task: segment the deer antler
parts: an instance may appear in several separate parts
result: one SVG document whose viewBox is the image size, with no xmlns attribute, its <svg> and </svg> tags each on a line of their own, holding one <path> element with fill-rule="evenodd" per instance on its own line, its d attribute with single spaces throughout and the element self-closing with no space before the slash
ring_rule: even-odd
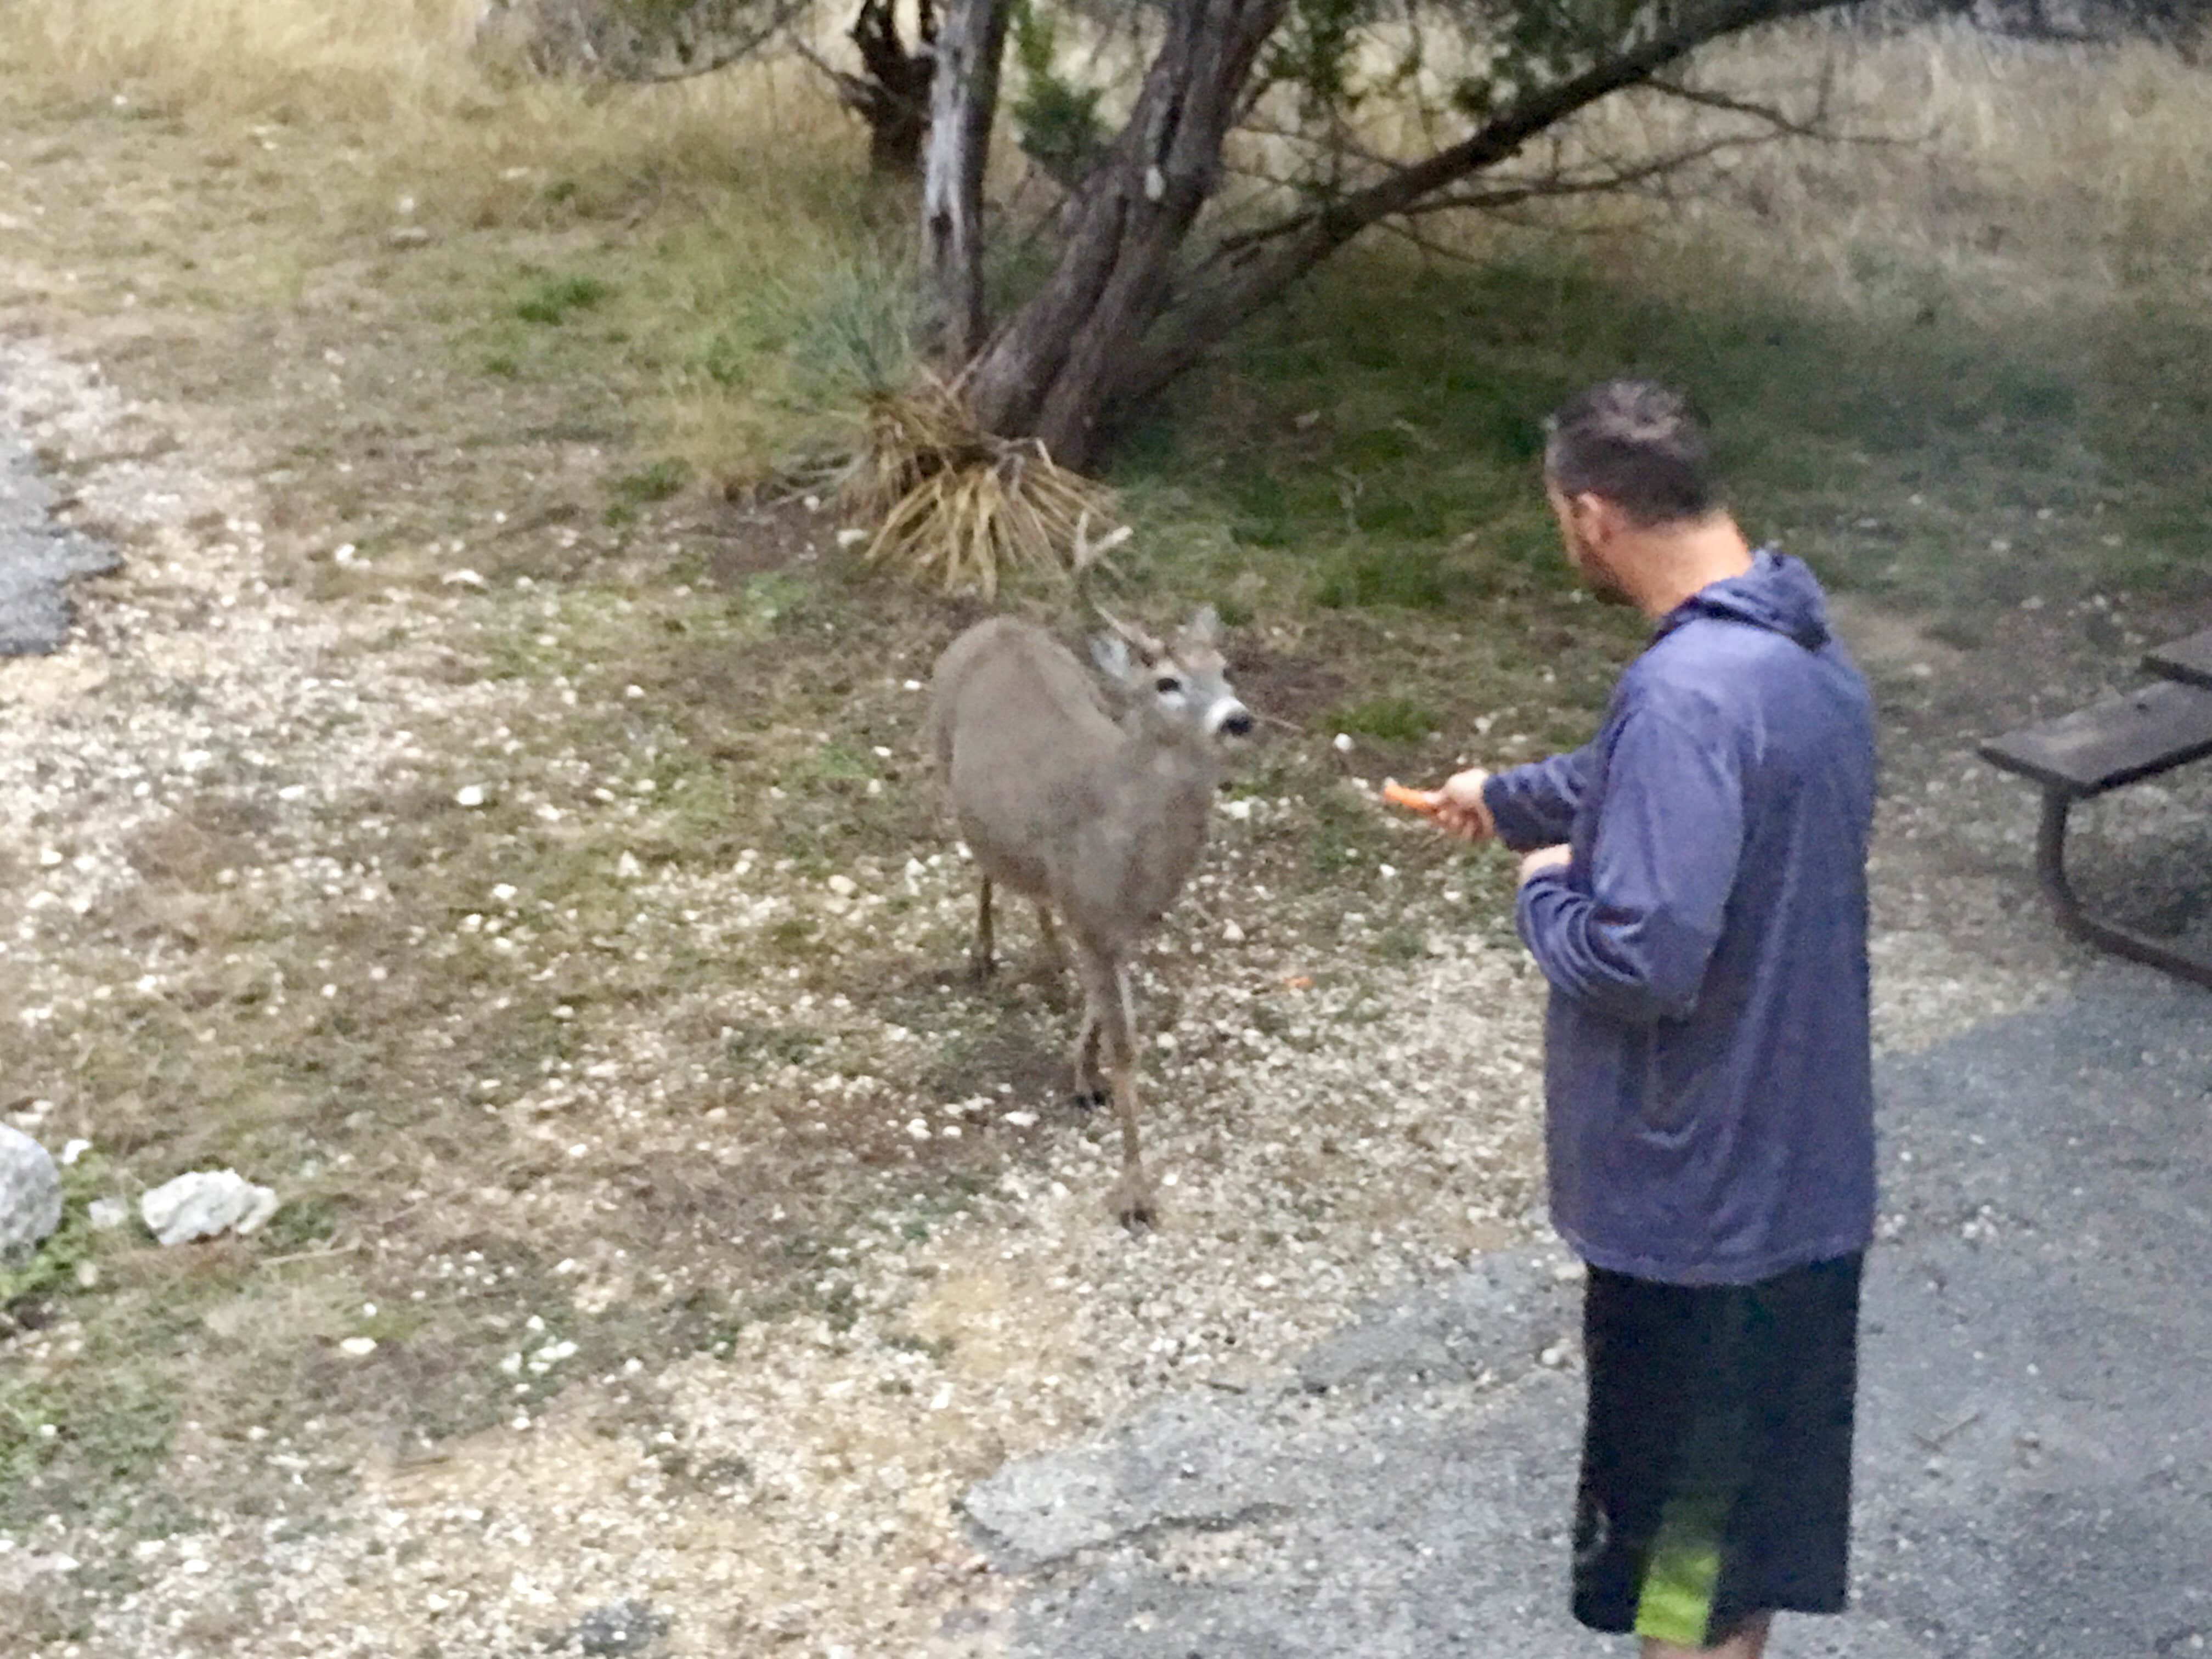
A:
<svg viewBox="0 0 2212 1659">
<path fill-rule="evenodd" d="M 1091 583 L 1092 573 L 1109 552 L 1133 537 L 1133 527 L 1124 523 L 1096 544 L 1089 540 L 1090 514 L 1087 508 L 1079 516 L 1072 566 L 1077 599 L 1085 611 L 1148 656 L 1157 656 L 1162 649 L 1161 643 L 1142 630 L 1121 620 L 1099 603 Z"/>
</svg>

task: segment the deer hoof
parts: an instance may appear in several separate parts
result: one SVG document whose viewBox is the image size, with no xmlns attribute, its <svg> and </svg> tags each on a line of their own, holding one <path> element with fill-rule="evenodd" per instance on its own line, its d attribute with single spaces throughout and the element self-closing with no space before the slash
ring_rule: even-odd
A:
<svg viewBox="0 0 2212 1659">
<path fill-rule="evenodd" d="M 974 982 L 980 985 L 988 982 L 995 974 L 996 964 L 992 957 L 980 955 L 971 957 L 969 966 L 970 976 Z"/>
<path fill-rule="evenodd" d="M 1077 1110 L 1086 1113 L 1103 1109 L 1109 1101 L 1109 1091 L 1102 1085 L 1086 1088 L 1079 1087 L 1073 1095 L 1071 1103 Z"/>
<path fill-rule="evenodd" d="M 1125 1174 L 1115 1188 L 1111 1201 L 1111 1207 L 1121 1224 L 1133 1233 L 1141 1233 L 1157 1224 L 1158 1211 L 1148 1183 L 1142 1176 Z"/>
</svg>

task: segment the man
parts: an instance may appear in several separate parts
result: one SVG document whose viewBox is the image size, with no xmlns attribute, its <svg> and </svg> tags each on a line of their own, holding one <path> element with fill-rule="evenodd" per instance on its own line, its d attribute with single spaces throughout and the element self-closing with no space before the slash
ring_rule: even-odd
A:
<svg viewBox="0 0 2212 1659">
<path fill-rule="evenodd" d="M 1584 1309 L 1589 1401 L 1575 1535 L 1574 1613 L 1587 1626 L 1643 1636 L 1645 1659 L 1698 1652 L 1758 1659 L 1775 1611 L 1839 1612 L 1844 1601 L 1859 1277 L 1875 1203 L 1864 866 L 1875 791 L 1875 731 L 1865 684 L 1827 625 L 1820 589 L 1802 562 L 1751 547 L 1717 495 L 1705 428 L 1682 398 L 1649 382 L 1599 385 L 1552 417 L 1544 459 L 1546 489 L 1573 568 L 1600 598 L 1638 607 L 1656 624 L 1650 645 L 1621 677 L 1596 739 L 1577 751 L 1495 775 L 1470 770 L 1446 784 L 1440 818 L 1451 830 L 1522 851 L 1517 928 L 1551 986 L 1547 1040 L 1548 1157 L 1555 1225 L 1590 1267 Z"/>
</svg>

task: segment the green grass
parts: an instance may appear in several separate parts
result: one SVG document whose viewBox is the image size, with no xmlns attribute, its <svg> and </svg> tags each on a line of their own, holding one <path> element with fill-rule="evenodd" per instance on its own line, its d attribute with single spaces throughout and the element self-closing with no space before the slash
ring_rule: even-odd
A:
<svg viewBox="0 0 2212 1659">
<path fill-rule="evenodd" d="M 185 1393 L 178 1374 L 180 1358 L 210 1346 L 198 1325 L 204 1311 L 242 1289 L 250 1267 L 226 1261 L 168 1282 L 148 1279 L 143 1235 L 134 1220 L 110 1232 L 94 1231 L 87 1217 L 89 1202 L 113 1190 L 116 1172 L 97 1152 L 64 1170 L 64 1221 L 25 1267 L 0 1273 L 0 1322 L 29 1329 L 52 1329 L 63 1316 L 76 1347 L 64 1364 L 0 1369 L 0 1532 L 21 1536 L 51 1513 L 72 1521 L 96 1514 L 128 1536 L 157 1536 L 185 1513 L 185 1502 L 161 1481 Z"/>
<path fill-rule="evenodd" d="M 560 325 L 574 313 L 596 308 L 616 291 L 611 284 L 598 277 L 580 275 L 567 276 L 540 275 L 533 278 L 526 295 L 514 305 L 514 314 L 523 321 L 550 326 Z"/>
<path fill-rule="evenodd" d="M 1536 617 L 1615 655 L 1634 635 L 1619 618 L 1560 611 L 1572 587 L 1534 479 L 1542 415 L 1595 378 L 1631 371 L 1680 383 L 1710 411 L 1736 503 L 1752 532 L 1812 559 L 1826 580 L 1935 618 L 2119 585 L 2171 594 L 2203 587 L 2202 551 L 2212 532 L 2212 321 L 2181 269 L 2096 304 L 2057 295 L 1966 307 L 1936 271 L 1906 271 L 1894 250 L 1871 250 L 1889 276 L 1858 309 L 1756 286 L 1717 252 L 1640 248 L 1631 276 L 1612 276 L 1576 249 L 1529 237 L 1483 266 L 1421 260 L 1390 246 L 1354 248 L 1239 334 L 1133 433 L 1110 471 L 1143 537 L 1127 560 L 1166 607 L 1203 594 L 1243 623 L 1309 611 L 1514 631 Z M 628 242 L 602 242 L 586 275 L 547 264 L 505 278 L 471 342 L 487 377 L 543 387 L 657 386 L 684 405 L 673 456 L 609 475 L 604 517 L 620 526 L 692 471 L 756 471 L 839 437 L 862 398 L 915 373 L 913 277 L 902 204 L 828 173 L 779 205 L 773 228 L 714 210 Z M 1558 658 L 1558 647 L 1504 652 L 1507 678 Z M 1009 283 L 1023 260 L 1000 249 L 994 280 Z"/>
<path fill-rule="evenodd" d="M 611 498 L 603 515 L 609 526 L 620 526 L 635 521 L 645 507 L 668 500 L 681 492 L 691 478 L 690 465 L 679 458 L 667 458 L 615 478 L 608 489 Z"/>
<path fill-rule="evenodd" d="M 1388 742 L 1407 744 L 1420 742 L 1438 723 L 1439 716 L 1429 705 L 1413 696 L 1393 694 L 1338 709 L 1329 723 L 1340 731 L 1370 737 Z"/>
<path fill-rule="evenodd" d="M 908 380 L 919 362 L 915 340 L 915 275 L 910 262 L 865 241 L 848 251 L 774 269 L 732 271 L 700 296 L 710 328 L 692 347 L 690 367 L 721 386 L 772 385 L 777 403 L 795 414 L 839 410 L 872 392 L 896 387 Z M 693 251 L 696 244 L 679 240 L 672 249 L 680 257 Z"/>
<path fill-rule="evenodd" d="M 1685 386 L 1710 414 L 1735 497 L 1750 530 L 1812 558 L 1826 579 L 1918 611 L 2013 603 L 2032 586 L 2051 597 L 2112 585 L 2200 590 L 2212 520 L 2212 319 L 2198 309 L 2136 306 L 2093 315 L 2024 314 L 2006 329 L 1971 323 L 1954 310 L 1905 316 L 1824 314 L 1787 296 L 1707 285 L 1705 299 L 1607 281 L 1569 258 L 1534 250 L 1487 269 L 1419 264 L 1388 252 L 1356 252 L 1229 346 L 1212 375 L 1182 390 L 1176 408 L 1140 434 L 1118 471 L 1137 498 L 1220 526 L 1185 580 L 1243 566 L 1328 609 L 1475 617 L 1507 602 L 1559 598 L 1569 586 L 1534 481 L 1539 418 L 1582 385 L 1613 374 L 1653 374 Z"/>
</svg>

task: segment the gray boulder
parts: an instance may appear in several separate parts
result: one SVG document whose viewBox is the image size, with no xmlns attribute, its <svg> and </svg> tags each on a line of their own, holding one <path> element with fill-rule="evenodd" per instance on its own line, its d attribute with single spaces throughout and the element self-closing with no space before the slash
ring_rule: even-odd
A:
<svg viewBox="0 0 2212 1659">
<path fill-rule="evenodd" d="M 16 1264 L 27 1259 L 36 1246 L 58 1227 L 62 1206 L 59 1172 L 52 1157 L 35 1140 L 12 1127 L 0 1125 L 0 1262 Z"/>
</svg>

